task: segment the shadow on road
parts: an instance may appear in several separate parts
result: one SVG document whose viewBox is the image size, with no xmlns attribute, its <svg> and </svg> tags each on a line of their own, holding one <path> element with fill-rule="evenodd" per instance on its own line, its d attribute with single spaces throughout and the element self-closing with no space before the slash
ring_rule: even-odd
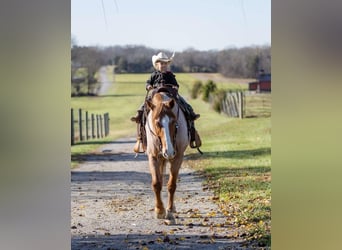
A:
<svg viewBox="0 0 342 250">
<path fill-rule="evenodd" d="M 110 250 L 119 249 L 150 249 L 148 250 L 157 249 L 201 249 L 205 250 L 220 249 L 247 249 L 243 246 L 250 246 L 250 243 L 242 240 L 238 240 L 229 235 L 222 237 L 223 236 L 209 235 L 204 235 L 172 234 L 169 235 L 164 232 L 153 232 L 150 234 L 124 234 L 110 235 L 108 232 L 107 235 L 91 235 L 72 237 L 71 241 L 73 250 L 80 249 L 112 249 Z"/>
<path fill-rule="evenodd" d="M 133 140 L 123 140 L 107 141 L 84 141 L 78 142 L 74 145 L 94 145 L 99 144 L 97 145 L 108 144 L 123 144 L 132 143 L 132 149 L 133 151 L 134 142 L 135 144 L 136 140 L 131 139 Z"/>
<path fill-rule="evenodd" d="M 133 182 L 141 182 L 145 183 L 151 179 L 150 174 L 148 173 L 132 171 L 72 171 L 71 174 L 71 182 L 86 182 L 99 181 L 118 182 L 122 182 L 126 183 Z"/>
<path fill-rule="evenodd" d="M 138 157 L 135 157 L 135 153 L 112 153 L 108 152 L 110 153 L 76 153 L 71 156 L 71 161 L 78 162 L 88 162 L 101 161 L 105 162 L 112 161 L 119 161 L 126 162 L 133 161 L 131 162 L 145 161 L 147 160 L 147 156 L 143 155 L 138 155 Z"/>
</svg>

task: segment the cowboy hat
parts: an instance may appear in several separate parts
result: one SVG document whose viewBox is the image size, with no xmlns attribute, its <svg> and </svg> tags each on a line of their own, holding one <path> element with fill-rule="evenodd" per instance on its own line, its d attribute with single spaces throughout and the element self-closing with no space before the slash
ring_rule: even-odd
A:
<svg viewBox="0 0 342 250">
<path fill-rule="evenodd" d="M 160 52 L 156 55 L 153 55 L 152 58 L 152 63 L 155 69 L 157 68 L 156 65 L 156 63 L 160 61 L 163 62 L 167 62 L 169 64 L 172 62 L 175 54 L 175 51 L 173 54 L 169 59 L 166 54 L 162 52 Z"/>
</svg>

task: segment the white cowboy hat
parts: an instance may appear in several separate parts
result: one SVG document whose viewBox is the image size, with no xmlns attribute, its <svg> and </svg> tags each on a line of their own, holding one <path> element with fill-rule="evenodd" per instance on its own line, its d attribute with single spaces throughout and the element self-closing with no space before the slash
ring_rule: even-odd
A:
<svg viewBox="0 0 342 250">
<path fill-rule="evenodd" d="M 155 69 L 156 69 L 156 63 L 160 61 L 163 62 L 167 62 L 169 64 L 172 62 L 175 54 L 175 51 L 173 54 L 169 59 L 166 54 L 162 52 L 160 52 L 156 55 L 153 55 L 152 58 L 152 63 Z"/>
</svg>

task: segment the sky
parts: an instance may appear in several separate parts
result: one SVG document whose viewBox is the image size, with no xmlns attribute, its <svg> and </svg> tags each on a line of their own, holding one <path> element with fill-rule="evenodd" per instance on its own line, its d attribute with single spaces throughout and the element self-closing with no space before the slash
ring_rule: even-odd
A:
<svg viewBox="0 0 342 250">
<path fill-rule="evenodd" d="M 71 34 L 77 45 L 82 46 L 90 46 L 141 45 L 156 49 L 167 49 L 173 51 L 182 51 L 190 48 L 203 51 L 212 50 L 219 50 L 234 47 L 256 46 L 271 45 L 271 0 L 174 0 L 170 1 L 154 0 L 71 0 Z"/>
</svg>

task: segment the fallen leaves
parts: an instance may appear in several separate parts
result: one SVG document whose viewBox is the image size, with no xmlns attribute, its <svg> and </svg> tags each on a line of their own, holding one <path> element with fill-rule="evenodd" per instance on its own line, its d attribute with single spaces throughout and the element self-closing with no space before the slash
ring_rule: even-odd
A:
<svg viewBox="0 0 342 250">
<path fill-rule="evenodd" d="M 113 210 L 115 211 L 113 212 L 125 212 L 133 210 L 142 202 L 142 198 L 138 196 L 131 196 L 127 197 L 120 197 L 114 198 L 110 201 L 106 203 L 106 206 Z"/>
</svg>

